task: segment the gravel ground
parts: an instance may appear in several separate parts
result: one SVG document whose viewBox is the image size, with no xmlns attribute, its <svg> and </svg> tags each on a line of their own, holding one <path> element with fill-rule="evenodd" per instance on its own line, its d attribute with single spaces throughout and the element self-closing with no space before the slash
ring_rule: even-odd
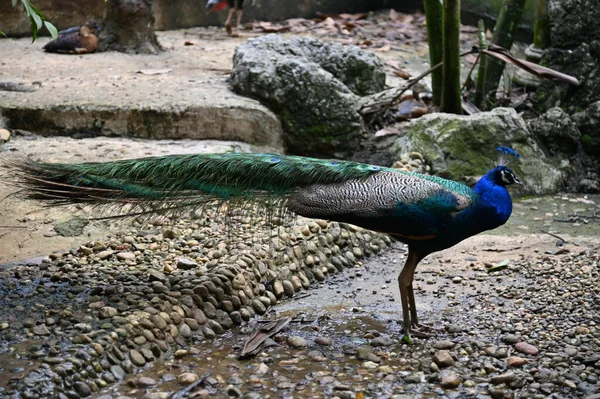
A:
<svg viewBox="0 0 600 399">
<path fill-rule="evenodd" d="M 1 271 L 0 370 L 0 398 L 117 398 L 290 397 L 389 398 L 467 397 L 482 398 L 597 398 L 600 367 L 600 270 L 598 237 L 564 237 L 566 243 L 549 236 L 478 236 L 448 252 L 432 256 L 419 267 L 417 301 L 424 320 L 432 323 L 434 338 L 401 345 L 396 275 L 406 250 L 384 236 L 336 223 L 299 219 L 275 218 L 273 228 L 259 212 L 237 217 L 209 210 L 186 220 L 171 221 L 158 217 L 124 232 L 85 244 L 69 252 L 55 253 L 37 263 L 7 266 Z M 263 322 L 289 316 L 295 320 L 274 338 L 273 347 L 264 348 L 254 359 L 240 360 L 235 358 L 249 333 Z"/>
</svg>

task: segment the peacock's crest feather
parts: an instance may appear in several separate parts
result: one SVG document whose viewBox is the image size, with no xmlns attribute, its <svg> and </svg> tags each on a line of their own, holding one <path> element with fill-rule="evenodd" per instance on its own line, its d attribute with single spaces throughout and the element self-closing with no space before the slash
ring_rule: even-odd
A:
<svg viewBox="0 0 600 399">
<path fill-rule="evenodd" d="M 502 165 L 505 166 L 509 164 L 512 158 L 513 159 L 520 159 L 521 157 L 519 153 L 513 149 L 509 147 L 505 146 L 500 146 L 495 149 L 499 152 L 498 159 L 498 165 Z"/>
</svg>

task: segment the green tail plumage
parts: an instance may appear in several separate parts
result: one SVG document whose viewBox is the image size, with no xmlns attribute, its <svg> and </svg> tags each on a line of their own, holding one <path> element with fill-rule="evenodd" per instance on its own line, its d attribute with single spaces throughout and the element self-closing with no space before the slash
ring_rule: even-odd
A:
<svg viewBox="0 0 600 399">
<path fill-rule="evenodd" d="M 162 210 L 184 209 L 202 205 L 210 201 L 229 200 L 255 201 L 261 199 L 272 201 L 283 201 L 298 189 L 309 185 L 335 183 L 364 178 L 381 169 L 375 166 L 343 161 L 324 160 L 301 157 L 264 154 L 225 153 L 219 154 L 174 155 L 101 163 L 61 164 L 40 163 L 29 161 L 17 166 L 19 180 L 26 186 L 27 196 L 41 198 L 58 203 L 89 202 L 96 204 L 129 204 L 144 212 Z"/>
</svg>

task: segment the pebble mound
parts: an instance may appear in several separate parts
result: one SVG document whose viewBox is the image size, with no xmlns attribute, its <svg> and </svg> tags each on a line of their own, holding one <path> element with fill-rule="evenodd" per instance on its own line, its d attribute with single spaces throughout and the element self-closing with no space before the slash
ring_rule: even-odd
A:
<svg viewBox="0 0 600 399">
<path fill-rule="evenodd" d="M 353 266 L 362 258 L 379 252 L 390 244 L 389 237 L 359 229 L 353 226 L 318 220 L 301 219 L 287 220 L 274 216 L 224 216 L 216 210 L 208 210 L 192 218 L 173 222 L 163 217 L 154 218 L 150 226 L 115 235 L 103 241 L 90 242 L 67 253 L 53 253 L 40 264 L 20 265 L 3 270 L 0 276 L 0 292 L 6 300 L 1 302 L 0 329 L 0 359 L 12 356 L 6 352 L 9 343 L 21 340 L 23 351 L 18 357 L 31 360 L 33 365 L 25 378 L 16 378 L 0 391 L 0 396 L 31 398 L 75 398 L 86 397 L 133 373 L 139 368 L 197 342 L 215 337 L 255 316 L 264 314 L 282 298 L 290 297 L 346 267 Z"/>
</svg>

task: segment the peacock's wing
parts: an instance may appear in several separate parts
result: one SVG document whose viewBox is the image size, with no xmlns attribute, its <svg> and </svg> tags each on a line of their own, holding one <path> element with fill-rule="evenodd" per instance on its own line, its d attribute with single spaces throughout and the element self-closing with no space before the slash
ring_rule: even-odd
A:
<svg viewBox="0 0 600 399">
<path fill-rule="evenodd" d="M 435 237 L 460 211 L 468 207 L 476 201 L 477 195 L 473 190 L 462 184 L 436 177 L 403 172 L 390 169 L 386 169 L 365 178 L 325 185 L 319 184 L 301 190 L 290 198 L 288 207 L 299 214 L 309 217 L 318 217 L 355 224 L 370 229 L 413 239 L 426 239 Z"/>
<path fill-rule="evenodd" d="M 273 200 L 284 203 L 288 197 L 301 188 L 316 184 L 329 184 L 362 179 L 378 172 L 382 168 L 359 163 L 308 158 L 302 157 L 261 154 L 225 153 L 163 156 L 103 163 L 61 164 L 42 163 L 30 161 L 13 165 L 16 177 L 24 184 L 27 195 L 61 203 L 86 202 L 111 205 L 129 204 L 144 211 L 175 210 L 196 207 L 214 200 L 256 201 L 262 199 Z"/>
</svg>

